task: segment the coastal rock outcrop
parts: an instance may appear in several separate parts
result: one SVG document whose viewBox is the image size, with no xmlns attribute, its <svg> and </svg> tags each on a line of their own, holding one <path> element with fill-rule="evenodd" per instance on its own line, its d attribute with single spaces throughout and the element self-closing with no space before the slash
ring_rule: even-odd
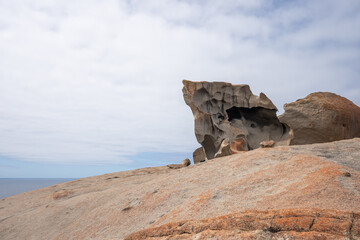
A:
<svg viewBox="0 0 360 240">
<path fill-rule="evenodd" d="M 328 142 L 352 138 L 356 137 L 360 137 L 360 108 L 349 100 L 333 93 L 325 92 L 317 92 L 310 94 L 304 98 L 284 105 L 285 112 L 279 116 L 280 121 L 288 125 L 294 132 L 294 137 L 290 143 L 294 145 Z"/>
<path fill-rule="evenodd" d="M 183 94 L 186 104 L 191 108 L 195 121 L 195 133 L 197 140 L 203 147 L 207 159 L 229 155 L 243 151 L 259 148 L 261 142 L 273 140 L 276 146 L 289 145 L 292 135 L 291 129 L 285 124 L 280 122 L 276 115 L 277 108 L 265 94 L 261 92 L 259 97 L 252 93 L 248 85 L 243 84 L 239 85 L 233 85 L 229 83 L 221 82 L 195 82 L 184 80 Z"/>
<path fill-rule="evenodd" d="M 147 240 L 164 239 L 220 239 L 224 240 L 247 239 L 360 239 L 360 138 L 328 143 L 261 148 L 223 157 L 218 161 L 210 161 L 174 170 L 165 166 L 140 169 L 113 173 L 80 179 L 17 195 L 0 200 L 0 240 L 26 239 L 47 240 L 75 239 L 79 240 L 126 239 Z M 58 198 L 53 193 L 67 193 Z"/>
</svg>

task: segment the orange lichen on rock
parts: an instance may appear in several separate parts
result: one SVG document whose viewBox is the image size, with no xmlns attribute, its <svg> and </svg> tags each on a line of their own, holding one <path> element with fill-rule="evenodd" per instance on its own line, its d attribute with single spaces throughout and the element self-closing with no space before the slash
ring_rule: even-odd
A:
<svg viewBox="0 0 360 240">
<path fill-rule="evenodd" d="M 213 192 L 211 191 L 207 191 L 202 193 L 197 197 L 196 204 L 197 205 L 203 205 L 207 203 L 213 195 Z"/>
<path fill-rule="evenodd" d="M 54 200 L 66 197 L 73 193 L 72 191 L 69 191 L 65 189 L 61 189 L 63 190 L 56 191 L 52 193 L 52 197 Z"/>
<path fill-rule="evenodd" d="M 346 235 L 350 234 L 351 226 L 352 224 L 351 219 L 343 219 L 333 218 L 323 217 L 319 217 L 316 222 L 314 224 L 312 229 L 315 231 L 321 232 L 325 232 L 338 235 Z"/>
<path fill-rule="evenodd" d="M 356 236 L 360 235 L 360 214 L 356 213 L 353 213 L 353 220 L 354 218 L 353 224 L 351 229 L 351 233 L 355 236 Z"/>
<path fill-rule="evenodd" d="M 354 223 L 359 221 L 359 214 L 329 210 L 290 209 L 288 210 L 260 211 L 251 211 L 240 213 L 236 213 L 204 220 L 191 220 L 165 224 L 159 227 L 146 229 L 132 234 L 126 237 L 125 240 L 156 239 L 195 239 L 208 239 L 205 237 L 216 237 L 216 239 L 235 239 L 241 237 L 242 239 L 261 238 L 266 239 L 288 237 L 299 239 L 312 239 L 316 238 L 325 239 L 351 239 L 360 237 L 358 230 L 354 231 Z"/>
</svg>

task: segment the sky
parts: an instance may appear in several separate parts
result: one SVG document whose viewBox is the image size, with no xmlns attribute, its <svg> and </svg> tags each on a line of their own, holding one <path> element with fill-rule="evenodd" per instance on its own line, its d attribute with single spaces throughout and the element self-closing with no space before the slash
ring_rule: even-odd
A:
<svg viewBox="0 0 360 240">
<path fill-rule="evenodd" d="M 360 1 L 316 0 L 193 0 L 101 0 L 48 0 L 0 0 L 0 177 L 84 177 L 151 166 L 158 166 L 181 162 L 185 158 L 192 158 L 192 153 L 199 145 L 195 139 L 193 117 L 190 109 L 184 102 L 182 94 L 182 80 L 205 81 L 224 81 L 236 84 L 249 84 L 254 94 L 265 93 L 279 109 L 279 115 L 283 112 L 283 104 L 294 101 L 316 91 L 329 91 L 344 96 L 360 106 Z"/>
</svg>

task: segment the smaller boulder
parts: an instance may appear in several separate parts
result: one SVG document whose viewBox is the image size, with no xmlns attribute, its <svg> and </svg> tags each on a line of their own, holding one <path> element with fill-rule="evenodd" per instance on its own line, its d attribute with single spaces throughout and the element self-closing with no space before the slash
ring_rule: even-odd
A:
<svg viewBox="0 0 360 240">
<path fill-rule="evenodd" d="M 231 149 L 231 147 L 230 142 L 228 138 L 227 138 L 223 140 L 220 146 L 218 152 L 213 156 L 216 158 L 217 158 L 230 155 L 233 153 Z"/>
<path fill-rule="evenodd" d="M 181 162 L 181 166 L 182 165 L 185 167 L 189 166 L 190 164 L 191 166 L 191 161 L 187 158 Z"/>
<path fill-rule="evenodd" d="M 189 166 L 190 164 L 191 166 L 191 161 L 187 158 L 180 163 L 182 164 L 173 164 L 167 165 L 168 168 L 173 169 L 177 169 Z"/>
<path fill-rule="evenodd" d="M 231 141 L 228 138 L 224 139 L 221 145 L 219 150 L 215 155 L 216 158 L 230 155 L 235 154 L 241 151 L 248 151 L 247 141 L 246 141 L 244 137 L 239 137 Z"/>
<path fill-rule="evenodd" d="M 272 140 L 268 140 L 270 141 L 264 141 L 260 143 L 260 147 L 263 148 L 270 148 L 274 146 L 275 144 L 276 143 Z"/>
<path fill-rule="evenodd" d="M 232 154 L 235 154 L 241 151 L 248 151 L 248 147 L 247 142 L 244 137 L 239 137 L 235 139 L 231 142 L 230 147 L 230 148 L 232 152 Z"/>
<path fill-rule="evenodd" d="M 200 147 L 196 149 L 193 153 L 193 158 L 194 164 L 195 164 L 206 161 L 206 157 L 205 152 L 203 147 Z"/>
</svg>

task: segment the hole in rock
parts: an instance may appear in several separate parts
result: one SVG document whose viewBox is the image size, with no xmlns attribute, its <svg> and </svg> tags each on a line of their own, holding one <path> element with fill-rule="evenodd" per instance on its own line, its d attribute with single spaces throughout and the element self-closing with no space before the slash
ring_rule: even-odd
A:
<svg viewBox="0 0 360 240">
<path fill-rule="evenodd" d="M 223 121 L 224 119 L 225 121 L 225 116 L 221 115 L 223 114 L 218 114 L 217 116 L 219 120 Z"/>
<path fill-rule="evenodd" d="M 228 120 L 232 126 L 241 129 L 247 133 L 248 150 L 256 149 L 260 147 L 260 142 L 272 140 L 277 141 L 282 137 L 285 132 L 287 132 L 286 126 L 280 122 L 276 115 L 276 109 L 269 109 L 261 107 L 248 108 L 240 107 L 232 107 L 228 109 L 227 108 L 226 112 L 228 116 Z"/>
<path fill-rule="evenodd" d="M 256 125 L 260 127 L 267 126 L 271 125 L 275 123 L 278 124 L 280 123 L 276 116 L 276 110 L 272 109 L 268 109 L 260 107 L 249 108 L 239 107 L 233 107 L 225 111 L 228 113 L 228 120 L 231 121 L 234 119 L 240 119 L 244 118 L 249 121 L 253 122 L 255 122 L 251 124 L 251 127 L 256 126 Z"/>
</svg>

